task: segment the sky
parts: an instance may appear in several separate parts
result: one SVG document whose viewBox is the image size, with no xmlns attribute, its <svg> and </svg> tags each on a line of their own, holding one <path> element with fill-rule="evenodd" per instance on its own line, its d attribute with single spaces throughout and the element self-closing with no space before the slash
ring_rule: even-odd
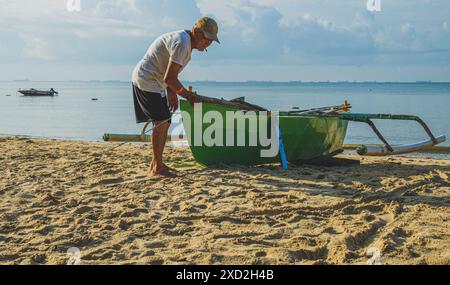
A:
<svg viewBox="0 0 450 285">
<path fill-rule="evenodd" d="M 242 81 L 252 80 L 271 81 L 407 81 L 426 80 L 450 82 L 450 0 L 371 0 L 381 2 L 381 11 L 369 11 L 366 0 L 169 0 L 0 0 L 0 80 L 130 80 L 132 70 L 153 41 L 163 33 L 191 28 L 200 16 L 214 17 L 219 24 L 221 45 L 215 44 L 205 54 L 194 50 L 192 60 L 181 76 L 183 80 Z M 81 4 L 78 12 L 77 1 Z"/>
</svg>

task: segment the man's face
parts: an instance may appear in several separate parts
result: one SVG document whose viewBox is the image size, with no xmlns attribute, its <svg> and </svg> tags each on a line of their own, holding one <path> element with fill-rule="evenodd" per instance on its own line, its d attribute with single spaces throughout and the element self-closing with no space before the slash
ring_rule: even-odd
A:
<svg viewBox="0 0 450 285">
<path fill-rule="evenodd" d="M 213 41 L 209 39 L 207 39 L 202 31 L 200 31 L 199 34 L 199 39 L 197 44 L 197 48 L 199 51 L 203 51 L 209 47 L 212 43 Z"/>
</svg>

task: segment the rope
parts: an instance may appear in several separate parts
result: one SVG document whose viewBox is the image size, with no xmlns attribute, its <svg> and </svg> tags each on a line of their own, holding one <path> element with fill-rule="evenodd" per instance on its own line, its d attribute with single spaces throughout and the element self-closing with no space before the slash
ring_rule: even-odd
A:
<svg viewBox="0 0 450 285">
<path fill-rule="evenodd" d="M 55 173 L 65 170 L 68 168 L 74 167 L 80 165 L 89 161 L 96 158 L 102 157 L 106 154 L 115 150 L 125 145 L 131 143 L 129 142 L 124 142 L 120 144 L 99 154 L 94 157 L 91 157 L 73 164 L 56 170 L 50 173 L 43 174 L 43 175 L 48 176 Z M 165 123 L 171 120 L 172 116 L 170 118 L 160 122 L 160 123 L 152 128 L 151 128 L 146 131 L 145 130 L 149 124 L 153 122 L 154 121 L 150 121 L 146 123 L 143 130 L 142 131 L 142 135 L 149 133 L 149 132 L 158 128 Z M 17 185 L 10 186 L 3 189 L 1 192 L 4 192 L 11 189 L 15 187 L 19 187 L 32 181 L 27 180 Z M 37 182 L 39 182 L 39 178 L 38 177 Z"/>
</svg>

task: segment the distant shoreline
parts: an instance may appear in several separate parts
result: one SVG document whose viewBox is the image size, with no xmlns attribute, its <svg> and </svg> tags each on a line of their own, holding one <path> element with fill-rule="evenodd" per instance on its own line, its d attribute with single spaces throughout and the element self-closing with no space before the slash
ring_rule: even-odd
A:
<svg viewBox="0 0 450 285">
<path fill-rule="evenodd" d="M 191 83 L 196 84 L 214 83 L 221 84 L 416 84 L 420 85 L 427 84 L 450 84 L 450 81 L 386 81 L 255 81 L 251 80 L 247 81 L 219 81 L 200 80 L 196 81 L 182 81 L 187 84 Z M 131 84 L 131 81 L 121 80 L 53 80 L 55 81 L 49 80 L 0 80 L 0 82 L 7 83 L 17 82 L 46 83 L 124 83 Z"/>
</svg>

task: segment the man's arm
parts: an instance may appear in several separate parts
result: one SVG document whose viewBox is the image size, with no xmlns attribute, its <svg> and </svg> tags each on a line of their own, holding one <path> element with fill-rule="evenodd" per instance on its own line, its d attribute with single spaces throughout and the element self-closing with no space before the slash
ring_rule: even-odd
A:
<svg viewBox="0 0 450 285">
<path fill-rule="evenodd" d="M 170 62 L 170 63 L 165 76 L 165 82 L 168 86 L 168 89 L 186 99 L 191 103 L 191 106 L 193 103 L 193 98 L 194 94 L 186 89 L 179 80 L 178 77 L 179 74 L 182 66 L 176 63 L 172 62 Z"/>
<path fill-rule="evenodd" d="M 177 94 L 176 93 L 171 90 L 173 89 L 167 88 L 167 92 L 169 107 L 169 109 L 171 112 L 175 112 L 178 108 L 179 107 Z"/>
</svg>

